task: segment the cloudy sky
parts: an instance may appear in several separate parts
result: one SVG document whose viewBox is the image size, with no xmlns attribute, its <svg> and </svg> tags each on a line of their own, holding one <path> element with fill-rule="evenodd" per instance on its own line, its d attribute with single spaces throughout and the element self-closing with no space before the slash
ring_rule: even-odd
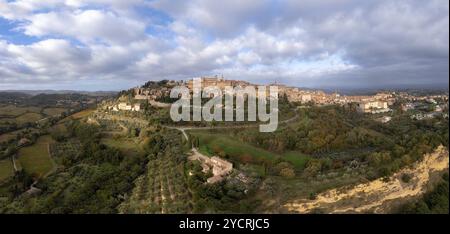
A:
<svg viewBox="0 0 450 234">
<path fill-rule="evenodd" d="M 131 87 L 149 80 L 172 79 L 185 79 L 205 75 L 222 75 L 230 79 L 240 79 L 258 83 L 279 82 L 301 87 L 333 88 L 437 87 L 449 86 L 449 0 L 422 1 L 344 0 L 319 1 L 315 0 L 232 0 L 223 1 L 201 0 L 153 0 L 0 0 L 0 89 L 62 89 L 85 90 L 117 90 Z"/>
</svg>

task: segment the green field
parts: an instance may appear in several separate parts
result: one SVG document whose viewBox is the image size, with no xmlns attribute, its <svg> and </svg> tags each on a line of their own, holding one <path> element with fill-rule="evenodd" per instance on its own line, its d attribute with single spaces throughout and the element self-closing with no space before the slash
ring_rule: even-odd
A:
<svg viewBox="0 0 450 234">
<path fill-rule="evenodd" d="M 14 123 L 16 121 L 15 118 L 11 117 L 1 117 L 0 120 L 0 125 L 7 125 L 11 123 Z"/>
<path fill-rule="evenodd" d="M 51 158 L 48 151 L 48 147 L 49 143 L 53 143 L 52 139 L 48 134 L 39 138 L 36 143 L 31 146 L 23 148 L 19 150 L 19 155 L 18 159 L 22 166 L 25 171 L 38 177 L 44 176 L 48 173 L 51 172 L 54 167 L 54 163 Z"/>
<path fill-rule="evenodd" d="M 29 112 L 39 113 L 41 110 L 41 108 L 39 107 L 18 107 L 11 105 L 6 106 L 0 107 L 0 116 L 8 116 L 15 117 L 26 113 Z"/>
<path fill-rule="evenodd" d="M 284 153 L 282 156 L 284 159 L 290 162 L 298 169 L 304 169 L 307 163 L 311 157 L 300 152 L 292 151 L 291 151 Z"/>
<path fill-rule="evenodd" d="M 41 114 L 35 113 L 26 113 L 17 117 L 16 116 L 16 121 L 20 126 L 20 124 L 31 123 L 35 122 L 43 118 Z"/>
<path fill-rule="evenodd" d="M 40 113 L 42 108 L 38 107 L 19 107 L 12 105 L 8 105 L 6 106 L 1 106 L 0 109 L 0 126 L 9 126 L 7 125 L 13 124 L 22 125 L 28 123 L 33 123 L 43 118 L 41 114 Z M 8 136 L 4 136 L 7 138 L 0 139 L 0 141 L 4 141 L 10 139 Z"/>
<path fill-rule="evenodd" d="M 57 124 L 49 128 L 49 132 L 52 133 L 67 134 L 67 128 L 65 124 L 60 124 L 62 123 L 58 124 Z"/>
<path fill-rule="evenodd" d="M 60 121 L 59 123 L 64 123 L 70 120 L 75 120 L 80 119 L 89 115 L 95 111 L 95 109 L 88 109 L 76 113 L 65 118 Z"/>
<path fill-rule="evenodd" d="M 226 155 L 235 160 L 245 163 L 257 163 L 263 160 L 273 161 L 278 158 L 282 158 L 290 162 L 298 169 L 304 169 L 305 165 L 310 158 L 310 156 L 298 152 L 292 151 L 281 154 L 274 153 L 235 139 L 228 135 L 217 133 L 210 133 L 203 131 L 191 131 L 190 134 L 199 138 L 199 144 L 200 142 L 199 151 L 204 154 L 210 156 L 217 155 L 222 156 Z"/>
<path fill-rule="evenodd" d="M 43 111 L 44 114 L 52 116 L 56 116 L 61 114 L 67 110 L 63 108 L 45 108 Z"/>
<path fill-rule="evenodd" d="M 14 174 L 14 170 L 12 162 L 10 159 L 3 159 L 5 160 L 0 160 L 0 182 L 13 176 Z"/>
<path fill-rule="evenodd" d="M 10 116 L 14 117 L 25 113 L 27 112 L 26 108 L 17 107 L 10 105 L 8 105 L 0 108 L 0 116 Z"/>
<path fill-rule="evenodd" d="M 131 139 L 124 137 L 114 138 L 116 137 L 109 137 L 105 138 L 102 138 L 100 142 L 110 147 L 116 148 L 118 149 L 124 154 L 128 156 L 131 156 L 144 153 L 143 152 L 143 151 L 139 144 L 137 143 L 132 139 Z"/>
<path fill-rule="evenodd" d="M 0 137 L 0 143 L 9 141 L 10 140 L 15 138 L 17 136 L 13 133 L 4 133 L 6 134 L 1 134 Z"/>
<path fill-rule="evenodd" d="M 273 153 L 253 146 L 240 141 L 234 139 L 224 134 L 214 134 L 201 132 L 197 131 L 198 132 L 191 132 L 192 135 L 199 137 L 200 145 L 199 150 L 203 153 L 209 155 L 214 155 L 224 153 L 234 159 L 245 162 L 249 160 L 258 160 L 262 159 L 267 160 L 272 160 L 276 159 L 277 155 Z"/>
<path fill-rule="evenodd" d="M 29 128 L 25 129 L 22 129 L 7 133 L 3 134 L 0 135 L 0 143 L 8 141 L 11 139 L 15 139 L 17 136 L 17 135 L 21 133 L 29 130 L 31 133 L 36 132 L 38 132 L 38 130 L 34 128 Z"/>
<path fill-rule="evenodd" d="M 95 109 L 86 109 L 88 110 L 84 110 L 76 113 L 71 116 L 74 119 L 80 119 L 89 115 L 95 111 Z"/>
</svg>

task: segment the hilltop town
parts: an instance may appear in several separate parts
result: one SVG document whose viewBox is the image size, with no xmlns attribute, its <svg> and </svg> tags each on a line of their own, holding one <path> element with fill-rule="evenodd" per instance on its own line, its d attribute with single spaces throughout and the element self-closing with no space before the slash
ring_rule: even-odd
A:
<svg viewBox="0 0 450 234">
<path fill-rule="evenodd" d="M 286 86 L 281 84 L 272 84 L 278 86 L 278 92 L 280 97 L 285 96 L 289 102 L 305 105 L 314 105 L 318 106 L 331 105 L 342 105 L 357 104 L 357 110 L 361 113 L 375 114 L 386 113 L 392 111 L 391 107 L 396 103 L 400 105 L 403 111 L 415 110 L 422 111 L 428 110 L 425 114 L 421 112 L 412 114 L 411 117 L 417 119 L 431 118 L 436 115 L 441 114 L 443 109 L 448 109 L 448 94 L 430 95 L 414 95 L 404 91 L 385 91 L 377 93 L 373 95 L 343 95 L 336 92 L 332 93 L 327 93 L 320 90 L 312 90 Z M 165 81 L 159 84 L 151 81 L 142 86 L 131 89 L 131 97 L 118 103 L 110 104 L 106 103 L 108 110 L 117 111 L 141 111 L 143 103 L 147 103 L 153 106 L 166 108 L 170 106 L 169 98 L 171 88 L 178 86 L 186 86 L 192 93 L 193 87 L 193 79 L 186 81 Z M 202 87 L 216 86 L 223 90 L 226 87 L 236 87 L 259 86 L 249 82 L 237 80 L 228 80 L 223 77 L 213 76 L 215 77 L 200 77 Z M 448 117 L 444 112 L 443 115 Z"/>
</svg>

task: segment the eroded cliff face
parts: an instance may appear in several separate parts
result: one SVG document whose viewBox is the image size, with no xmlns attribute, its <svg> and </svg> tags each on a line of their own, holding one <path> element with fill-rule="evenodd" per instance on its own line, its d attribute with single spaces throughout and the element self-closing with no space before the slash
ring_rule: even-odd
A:
<svg viewBox="0 0 450 234">
<path fill-rule="evenodd" d="M 440 146 L 432 153 L 424 155 L 423 160 L 415 163 L 413 166 L 401 170 L 393 175 L 387 180 L 382 178 L 366 183 L 361 184 L 351 187 L 346 187 L 328 190 L 318 195 L 315 200 L 300 199 L 288 202 L 284 206 L 289 212 L 298 213 L 309 213 L 319 209 L 324 212 L 329 213 L 389 213 L 392 209 L 392 205 L 397 203 L 405 199 L 409 199 L 420 196 L 426 192 L 433 174 L 449 170 L 449 154 L 448 149 L 443 146 Z M 403 174 L 407 174 L 411 176 L 411 180 L 407 183 L 403 182 L 401 178 Z"/>
</svg>

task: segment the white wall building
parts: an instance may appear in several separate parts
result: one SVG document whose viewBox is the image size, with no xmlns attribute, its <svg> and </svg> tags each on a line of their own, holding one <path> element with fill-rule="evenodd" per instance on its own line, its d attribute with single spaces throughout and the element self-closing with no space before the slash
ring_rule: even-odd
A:
<svg viewBox="0 0 450 234">
<path fill-rule="evenodd" d="M 378 113 L 382 113 L 389 112 L 390 110 L 388 107 L 388 103 L 385 101 L 364 101 L 359 103 L 358 104 L 358 111 L 362 113 L 373 113 L 371 114 Z"/>
<path fill-rule="evenodd" d="M 122 102 L 118 104 L 108 108 L 108 109 L 112 109 L 114 111 L 137 111 L 137 112 L 141 111 L 141 104 L 138 103 L 133 105 L 130 105 L 124 102 Z"/>
</svg>

